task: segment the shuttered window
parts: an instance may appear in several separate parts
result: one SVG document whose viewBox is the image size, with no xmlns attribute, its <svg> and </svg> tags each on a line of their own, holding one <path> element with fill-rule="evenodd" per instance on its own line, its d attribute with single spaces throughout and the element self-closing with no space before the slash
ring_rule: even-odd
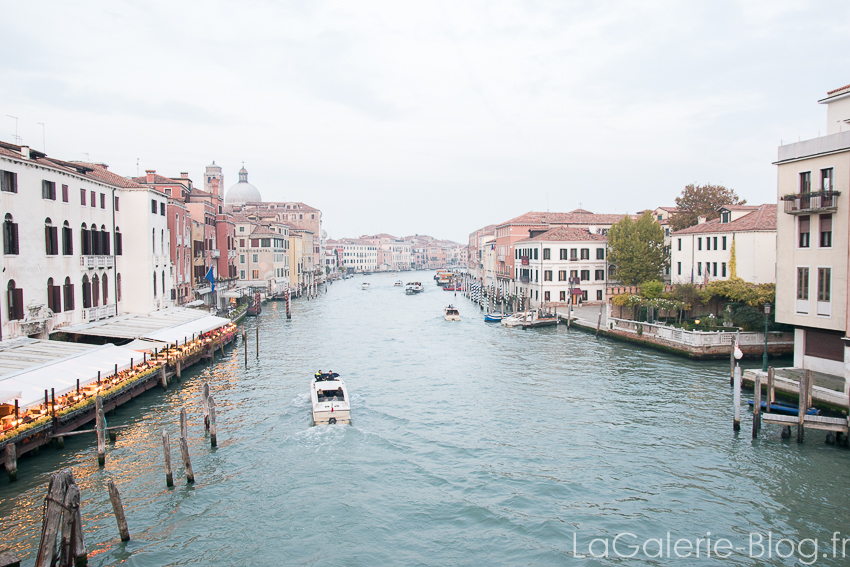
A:
<svg viewBox="0 0 850 567">
<path fill-rule="evenodd" d="M 816 329 L 805 329 L 805 352 L 806 356 L 810 356 L 843 362 L 844 360 L 844 344 L 842 332 Z"/>
</svg>

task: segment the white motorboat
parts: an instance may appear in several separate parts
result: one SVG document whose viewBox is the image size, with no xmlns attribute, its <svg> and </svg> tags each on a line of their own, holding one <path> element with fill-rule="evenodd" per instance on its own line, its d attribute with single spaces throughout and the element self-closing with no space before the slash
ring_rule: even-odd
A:
<svg viewBox="0 0 850 567">
<path fill-rule="evenodd" d="M 342 424 L 350 424 L 350 406 L 349 397 L 346 386 L 337 373 L 317 374 L 312 380 L 310 392 L 312 410 L 313 425 Z"/>
<path fill-rule="evenodd" d="M 519 326 L 526 323 L 527 318 L 530 316 L 528 312 L 519 312 L 507 317 L 503 317 L 501 320 L 501 324 L 508 327 Z"/>
<path fill-rule="evenodd" d="M 421 282 L 410 282 L 406 284 L 406 294 L 410 295 L 420 293 L 425 290 Z"/>
<path fill-rule="evenodd" d="M 449 306 L 444 309 L 445 316 L 445 320 L 450 321 L 460 321 L 460 316 L 459 312 L 457 308 L 450 304 Z"/>
<path fill-rule="evenodd" d="M 366 290 L 370 289 L 370 282 L 365 282 L 361 284 L 361 288 L 364 290 Z"/>
<path fill-rule="evenodd" d="M 397 280 L 394 284 L 394 286 L 396 286 L 400 287 L 404 285 L 402 281 L 403 280 Z"/>
</svg>

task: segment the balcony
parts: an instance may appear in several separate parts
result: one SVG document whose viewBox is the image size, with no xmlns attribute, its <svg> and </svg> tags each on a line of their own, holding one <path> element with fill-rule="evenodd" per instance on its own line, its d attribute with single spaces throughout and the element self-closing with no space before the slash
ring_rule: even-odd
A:
<svg viewBox="0 0 850 567">
<path fill-rule="evenodd" d="M 521 276 L 520 278 L 520 282 L 524 284 L 528 284 L 530 280 L 528 276 Z"/>
<path fill-rule="evenodd" d="M 784 212 L 788 214 L 806 214 L 814 212 L 828 212 L 837 210 L 837 198 L 841 192 L 829 190 L 825 191 L 787 195 L 781 198 L 784 203 Z"/>
<path fill-rule="evenodd" d="M 209 254 L 210 258 L 219 258 L 220 256 L 220 250 L 218 249 L 211 249 L 213 250 L 209 250 Z"/>
<path fill-rule="evenodd" d="M 109 305 L 87 308 L 82 309 L 84 322 L 89 322 L 111 317 L 116 315 L 116 304 L 109 304 Z"/>
<path fill-rule="evenodd" d="M 237 254 L 237 251 L 235 250 L 229 250 L 228 253 L 228 258 L 236 258 Z"/>
<path fill-rule="evenodd" d="M 110 256 L 81 256 L 81 266 L 88 269 L 103 268 L 110 268 L 114 267 L 114 257 Z"/>
<path fill-rule="evenodd" d="M 503 254 L 498 254 L 497 256 L 497 260 L 500 262 L 505 262 L 505 255 Z"/>
</svg>

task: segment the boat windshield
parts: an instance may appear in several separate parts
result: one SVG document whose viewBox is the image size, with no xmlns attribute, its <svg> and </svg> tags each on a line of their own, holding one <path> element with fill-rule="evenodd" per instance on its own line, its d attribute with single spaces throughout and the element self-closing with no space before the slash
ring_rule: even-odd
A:
<svg viewBox="0 0 850 567">
<path fill-rule="evenodd" d="M 317 393 L 318 398 L 318 402 L 340 401 L 344 401 L 345 397 L 342 388 L 335 390 L 318 390 Z"/>
</svg>

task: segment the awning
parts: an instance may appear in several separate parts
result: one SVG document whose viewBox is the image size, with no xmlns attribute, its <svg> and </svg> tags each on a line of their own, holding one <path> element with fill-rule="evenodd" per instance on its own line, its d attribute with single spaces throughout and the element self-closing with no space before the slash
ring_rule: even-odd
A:
<svg viewBox="0 0 850 567">
<path fill-rule="evenodd" d="M 224 292 L 219 295 L 220 298 L 233 298 L 237 299 L 242 297 L 243 295 L 241 292 L 237 291 L 226 291 L 228 292 Z"/>
<path fill-rule="evenodd" d="M 197 335 L 211 331 L 231 323 L 230 319 L 214 316 L 207 316 L 202 318 L 169 328 L 163 329 L 147 335 L 142 338 L 150 340 L 160 341 L 172 344 L 176 342 L 183 343 L 184 339 Z"/>
<path fill-rule="evenodd" d="M 21 397 L 21 391 L 2 390 L 0 393 L 0 403 L 5 404 L 13 404 L 14 400 Z"/>
<path fill-rule="evenodd" d="M 205 305 L 204 301 L 202 300 L 195 300 L 185 304 L 185 307 L 196 307 Z"/>
<path fill-rule="evenodd" d="M 203 295 L 209 293 L 211 293 L 212 289 L 211 287 L 202 287 L 204 288 L 199 288 L 195 290 L 194 290 L 196 294 Z"/>
<path fill-rule="evenodd" d="M 109 344 L 88 350 L 80 354 L 51 363 L 18 372 L 5 375 L 0 381 L 0 391 L 18 393 L 19 405 L 24 408 L 44 402 L 44 391 L 54 389 L 57 396 L 65 394 L 75 389 L 79 378 L 81 386 L 97 381 L 98 371 L 104 376 L 112 375 L 117 365 L 119 371 L 129 368 L 132 359 L 142 361 L 138 352 Z"/>
<path fill-rule="evenodd" d="M 136 339 L 129 343 L 121 346 L 123 348 L 133 350 L 139 352 L 152 352 L 155 350 L 164 350 L 169 344 L 164 342 L 141 339 Z"/>
<path fill-rule="evenodd" d="M 572 295 L 576 296 L 576 295 L 580 296 L 584 294 L 583 290 L 576 288 L 572 290 Z"/>
</svg>

